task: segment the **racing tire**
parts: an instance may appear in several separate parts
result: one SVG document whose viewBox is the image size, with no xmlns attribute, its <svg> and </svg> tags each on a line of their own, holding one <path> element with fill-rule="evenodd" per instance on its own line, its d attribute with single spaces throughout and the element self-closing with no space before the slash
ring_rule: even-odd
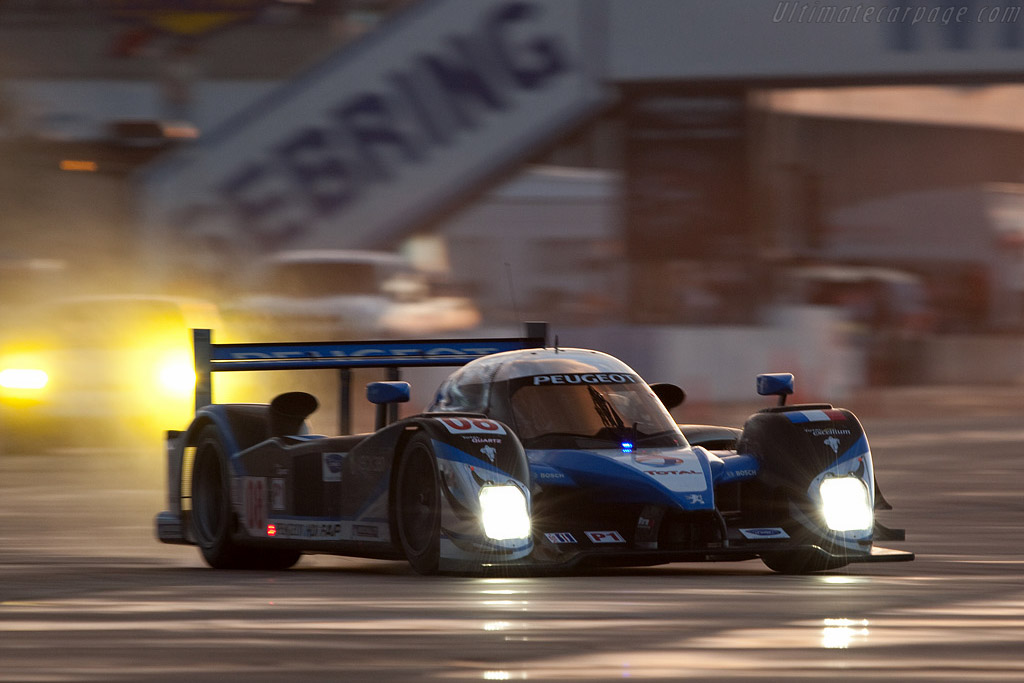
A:
<svg viewBox="0 0 1024 683">
<path fill-rule="evenodd" d="M 285 551 L 246 547 L 237 544 L 233 538 L 234 519 L 230 498 L 228 460 L 217 428 L 209 424 L 200 431 L 198 439 L 192 474 L 192 509 L 190 519 L 193 536 L 206 563 L 214 569 L 286 569 L 294 565 L 301 556 L 301 552 L 289 550 Z"/>
<path fill-rule="evenodd" d="M 840 568 L 847 565 L 847 561 L 830 556 L 826 553 L 812 550 L 798 550 L 794 551 L 765 554 L 761 556 L 762 562 L 770 569 L 778 573 L 790 575 L 799 575 L 831 570 Z"/>
<path fill-rule="evenodd" d="M 429 575 L 438 573 L 440 556 L 441 500 L 436 458 L 429 436 L 420 432 L 411 439 L 401 455 L 396 476 L 394 505 L 397 530 L 402 549 L 409 564 L 418 574 Z"/>
<path fill-rule="evenodd" d="M 244 568 L 266 570 L 285 570 L 290 568 L 298 562 L 302 555 L 301 551 L 283 550 L 269 550 L 253 548 L 247 548 L 246 552 L 248 557 Z"/>
</svg>

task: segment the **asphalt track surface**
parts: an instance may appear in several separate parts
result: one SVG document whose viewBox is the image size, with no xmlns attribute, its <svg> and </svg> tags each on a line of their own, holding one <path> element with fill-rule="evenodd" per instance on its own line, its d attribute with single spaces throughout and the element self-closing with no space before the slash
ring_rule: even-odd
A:
<svg viewBox="0 0 1024 683">
<path fill-rule="evenodd" d="M 504 578 L 420 577 L 403 564 L 316 556 L 285 572 L 231 572 L 206 569 L 194 549 L 155 542 L 152 517 L 163 506 L 161 453 L 137 449 L 66 450 L 32 455 L 0 455 L 0 681 L 247 681 L 302 680 L 361 681 L 456 680 L 943 681 L 1018 681 L 1024 679 L 1024 391 L 999 394 L 980 389 L 950 397 L 934 390 L 888 394 L 855 404 L 868 432 L 881 487 L 896 509 L 882 514 L 884 524 L 907 527 L 907 542 L 892 545 L 916 551 L 913 563 L 856 565 L 826 574 L 799 577 L 774 575 L 758 562 L 672 565 L 561 576 Z"/>
</svg>

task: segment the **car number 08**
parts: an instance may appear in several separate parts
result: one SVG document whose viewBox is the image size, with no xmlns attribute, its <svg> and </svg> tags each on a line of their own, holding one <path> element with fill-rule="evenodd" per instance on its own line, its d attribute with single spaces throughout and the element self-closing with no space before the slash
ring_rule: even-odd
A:
<svg viewBox="0 0 1024 683">
<path fill-rule="evenodd" d="M 506 434 L 504 427 L 499 423 L 492 420 L 479 418 L 451 417 L 439 418 L 439 420 L 451 434 L 495 434 L 502 435 Z"/>
<path fill-rule="evenodd" d="M 259 477 L 247 477 L 244 490 L 244 501 L 245 525 L 248 532 L 252 535 L 263 535 L 266 530 L 266 479 Z"/>
</svg>

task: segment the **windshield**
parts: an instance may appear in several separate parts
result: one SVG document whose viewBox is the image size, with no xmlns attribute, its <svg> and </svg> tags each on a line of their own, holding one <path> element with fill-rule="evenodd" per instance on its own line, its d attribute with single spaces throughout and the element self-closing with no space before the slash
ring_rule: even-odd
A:
<svg viewBox="0 0 1024 683">
<path fill-rule="evenodd" d="M 683 446 L 685 442 L 671 416 L 646 384 L 636 375 L 621 373 L 582 373 L 576 374 L 541 375 L 516 379 L 509 382 L 509 415 L 505 418 L 512 424 L 526 448 L 621 448 L 625 442 L 637 447 L 660 447 Z"/>
</svg>

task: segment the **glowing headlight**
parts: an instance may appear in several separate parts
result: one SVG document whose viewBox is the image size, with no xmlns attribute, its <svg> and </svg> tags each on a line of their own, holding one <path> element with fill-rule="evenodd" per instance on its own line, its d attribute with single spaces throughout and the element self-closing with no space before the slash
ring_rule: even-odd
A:
<svg viewBox="0 0 1024 683">
<path fill-rule="evenodd" d="M 527 538 L 530 534 L 530 523 L 525 496 L 518 487 L 511 485 L 502 486 L 483 486 L 479 493 L 482 521 L 485 533 L 490 538 L 496 540 Z"/>
<path fill-rule="evenodd" d="M 35 390 L 44 388 L 48 382 L 48 376 L 45 371 L 36 369 L 8 368 L 0 371 L 0 387 L 7 389 Z"/>
<path fill-rule="evenodd" d="M 827 526 L 834 531 L 849 531 L 870 529 L 873 525 L 873 516 L 868 489 L 861 479 L 854 477 L 835 477 L 823 479 L 819 488 L 822 503 L 822 510 Z"/>
<path fill-rule="evenodd" d="M 189 395 L 195 388 L 196 376 L 192 363 L 186 360 L 169 359 L 163 362 L 158 369 L 158 382 L 165 392 L 177 395 Z"/>
</svg>

